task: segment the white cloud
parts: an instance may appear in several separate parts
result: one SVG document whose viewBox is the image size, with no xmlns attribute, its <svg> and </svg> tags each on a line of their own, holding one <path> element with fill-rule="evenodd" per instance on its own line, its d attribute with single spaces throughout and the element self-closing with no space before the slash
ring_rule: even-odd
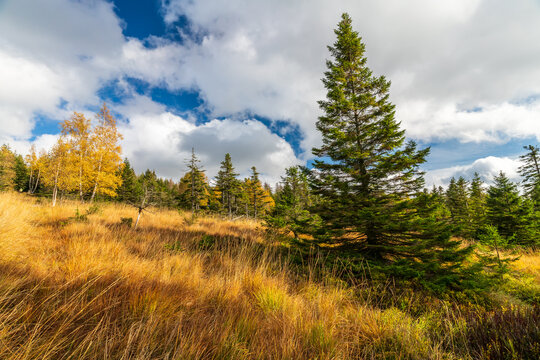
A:
<svg viewBox="0 0 540 360">
<path fill-rule="evenodd" d="M 502 143 L 514 138 L 525 138 L 533 136 L 540 140 L 540 99 L 531 103 L 515 104 L 506 102 L 498 104 L 492 104 L 480 109 L 472 111 L 458 110 L 456 104 L 434 105 L 422 100 L 407 102 L 398 109 L 398 115 L 404 119 L 403 124 L 407 128 L 409 136 L 427 141 L 432 140 L 444 140 L 457 139 L 463 142 L 491 142 Z"/>
<path fill-rule="evenodd" d="M 276 119 L 289 119 L 300 126 L 306 137 L 302 145 L 306 152 L 319 141 L 314 125 L 319 111 L 315 102 L 325 96 L 320 79 L 324 70 L 324 59 L 329 57 L 326 46 L 334 41 L 333 30 L 343 10 L 351 14 L 354 26 L 366 42 L 369 64 L 377 74 L 385 74 L 394 83 L 390 93 L 397 105 L 398 117 L 409 131 L 410 136 L 423 140 L 455 138 L 462 141 L 504 141 L 513 137 L 540 136 L 531 120 L 540 115 L 540 100 L 527 105 L 510 105 L 516 100 L 540 93 L 540 68 L 536 59 L 540 58 L 540 46 L 537 40 L 540 36 L 540 4 L 532 0 L 506 1 L 462 0 L 442 3 L 427 0 L 403 1 L 313 1 L 307 2 L 230 0 L 225 7 L 218 1 L 190 2 L 172 0 L 164 3 L 165 19 L 170 25 L 182 14 L 190 20 L 194 32 L 204 35 L 201 42 L 184 45 L 185 56 L 171 69 L 180 69 L 177 86 L 197 86 L 217 115 L 246 110 Z M 480 107 L 484 110 L 469 114 L 460 110 Z"/>
<path fill-rule="evenodd" d="M 240 121 L 229 119 L 220 120 L 216 119 L 201 125 L 196 125 L 181 117 L 168 112 L 164 106 L 156 103 L 143 96 L 136 96 L 124 105 L 114 108 L 129 117 L 129 123 L 122 123 L 119 128 L 124 136 L 123 151 L 139 173 L 147 169 L 156 169 L 160 175 L 177 180 L 187 171 L 186 161 L 191 155 L 191 149 L 194 148 L 210 178 L 216 175 L 225 153 L 230 152 L 236 170 L 243 176 L 248 176 L 250 166 L 256 166 L 263 180 L 275 184 L 286 167 L 300 164 L 291 147 L 285 140 L 274 134 L 261 122 L 254 120 Z"/>
<path fill-rule="evenodd" d="M 17 0 L 0 3 L 0 105 L 0 135 L 7 136 L 21 140 L 30 139 L 34 122 L 33 117 L 36 112 L 60 119 L 66 116 L 70 110 L 99 103 L 96 92 L 105 81 L 118 74 L 117 58 L 121 55 L 121 51 L 124 41 L 119 21 L 113 12 L 111 3 L 100 1 L 73 1 L 57 0 L 41 1 Z M 57 108 L 62 100 L 67 102 L 67 111 Z"/>
<path fill-rule="evenodd" d="M 494 177 L 498 175 L 500 171 L 504 172 L 509 179 L 517 183 L 521 180 L 518 171 L 520 164 L 519 159 L 506 157 L 498 157 L 490 156 L 484 158 L 478 159 L 471 163 L 471 164 L 427 171 L 425 176 L 426 182 L 426 186 L 430 187 L 434 185 L 439 186 L 446 186 L 452 177 L 458 178 L 458 177 L 462 176 L 469 181 L 473 178 L 475 172 L 477 172 L 483 180 L 488 183 L 491 183 Z"/>
</svg>

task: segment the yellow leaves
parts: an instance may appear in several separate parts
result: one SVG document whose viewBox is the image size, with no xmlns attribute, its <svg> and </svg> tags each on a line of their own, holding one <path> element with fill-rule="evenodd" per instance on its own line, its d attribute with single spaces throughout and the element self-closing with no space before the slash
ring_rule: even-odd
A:
<svg viewBox="0 0 540 360">
<path fill-rule="evenodd" d="M 27 157 L 27 161 L 31 167 L 37 169 L 41 166 L 43 173 L 43 180 L 46 185 L 65 191 L 77 191 L 81 199 L 86 195 L 90 195 L 92 200 L 96 194 L 105 194 L 111 196 L 116 196 L 116 190 L 121 183 L 121 179 L 118 171 L 122 165 L 120 141 L 122 137 L 116 126 L 116 121 L 104 104 L 97 116 L 98 124 L 92 128 L 92 122 L 81 113 L 74 112 L 70 119 L 65 120 L 62 124 L 62 132 L 58 141 L 50 152 L 37 158 L 34 149 Z"/>
</svg>

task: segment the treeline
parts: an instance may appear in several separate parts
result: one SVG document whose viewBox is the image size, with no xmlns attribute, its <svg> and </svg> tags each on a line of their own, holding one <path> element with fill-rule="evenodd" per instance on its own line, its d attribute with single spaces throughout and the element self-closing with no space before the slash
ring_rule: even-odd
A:
<svg viewBox="0 0 540 360">
<path fill-rule="evenodd" d="M 220 170 L 214 180 L 215 185 L 211 185 L 193 149 L 191 158 L 187 162 L 187 172 L 178 182 L 168 179 L 159 178 L 154 171 L 149 170 L 138 176 L 126 158 L 120 171 L 121 184 L 118 188 L 116 200 L 136 205 L 144 203 L 160 207 L 164 207 L 188 209 L 194 212 L 202 211 L 218 213 L 232 217 L 244 216 L 258 218 L 262 217 L 272 209 L 274 204 L 270 186 L 261 182 L 256 167 L 251 167 L 251 176 L 240 180 L 232 163 L 231 156 L 227 153 L 221 164 Z"/>
<path fill-rule="evenodd" d="M 159 178 L 153 170 L 147 170 L 141 174 L 136 174 L 127 158 L 122 161 L 120 142 L 122 135 L 117 131 L 116 120 L 104 104 L 95 117 L 95 124 L 83 114 L 75 112 L 70 118 L 62 123 L 62 132 L 57 142 L 48 152 L 43 150 L 37 154 L 34 146 L 26 157 L 15 153 L 5 144 L 0 149 L 0 190 L 12 189 L 21 192 L 51 197 L 53 207 L 59 198 L 76 198 L 82 201 L 94 201 L 97 197 L 102 200 L 126 202 L 135 205 L 143 203 L 159 207 L 173 207 L 187 209 L 197 212 L 202 210 L 221 213 L 230 216 L 246 216 L 259 218 L 265 215 L 273 208 L 274 204 L 270 186 L 261 182 L 257 169 L 253 166 L 249 177 L 240 180 L 232 162 L 231 156 L 226 154 L 212 186 L 194 151 L 186 163 L 188 171 L 178 182 L 168 179 Z"/>
</svg>

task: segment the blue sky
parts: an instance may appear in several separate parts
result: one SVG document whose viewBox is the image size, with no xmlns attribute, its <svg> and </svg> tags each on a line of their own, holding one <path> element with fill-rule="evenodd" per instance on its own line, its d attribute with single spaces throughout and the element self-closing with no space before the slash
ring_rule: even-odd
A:
<svg viewBox="0 0 540 360">
<path fill-rule="evenodd" d="M 487 181 L 501 169 L 517 180 L 518 159 L 524 145 L 537 144 L 540 135 L 540 2 L 533 0 L 458 0 L 442 3 L 428 0 L 400 1 L 284 1 L 243 0 L 219 1 L 155 0 L 142 1 L 68 0 L 0 0 L 0 143 L 8 143 L 22 154 L 33 144 L 46 150 L 57 138 L 60 121 L 79 110 L 91 117 L 104 100 L 119 118 L 123 135 L 123 151 L 138 171 L 154 169 L 162 176 L 178 179 L 185 170 L 184 160 L 195 146 L 210 176 L 214 176 L 225 152 L 230 152 L 238 170 L 244 175 L 255 164 L 267 182 L 276 182 L 287 166 L 311 161 L 311 148 L 321 141 L 314 124 L 320 112 L 316 102 L 325 96 L 321 81 L 328 55 L 326 46 L 334 41 L 333 30 L 342 12 L 349 12 L 366 45 L 369 66 L 392 81 L 391 99 L 396 105 L 396 116 L 411 138 L 432 150 L 425 167 L 427 184 L 445 184 L 452 175 L 470 176 L 477 170 Z"/>
</svg>

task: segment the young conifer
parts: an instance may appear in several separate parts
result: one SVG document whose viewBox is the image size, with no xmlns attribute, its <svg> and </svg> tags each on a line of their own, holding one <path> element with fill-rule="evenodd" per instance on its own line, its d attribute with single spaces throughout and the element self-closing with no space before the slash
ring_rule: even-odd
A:
<svg viewBox="0 0 540 360">
<path fill-rule="evenodd" d="M 232 163 L 231 157 L 229 153 L 226 153 L 224 161 L 221 162 L 221 166 L 216 178 L 216 187 L 219 192 L 221 192 L 221 201 L 222 209 L 227 212 L 228 216 L 232 216 L 234 199 L 239 191 L 239 181 L 237 178 L 238 174 L 236 173 Z"/>
</svg>

